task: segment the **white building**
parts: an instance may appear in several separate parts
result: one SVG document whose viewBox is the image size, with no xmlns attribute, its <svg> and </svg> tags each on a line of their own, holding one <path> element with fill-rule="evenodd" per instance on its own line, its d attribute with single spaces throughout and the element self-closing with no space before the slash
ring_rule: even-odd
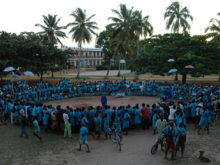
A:
<svg viewBox="0 0 220 165">
<path fill-rule="evenodd" d="M 69 57 L 68 62 L 70 65 L 71 66 L 75 68 L 77 67 L 78 62 L 79 58 L 81 62 L 81 66 L 79 67 L 86 68 L 94 68 L 98 65 L 102 65 L 104 60 L 104 55 L 101 48 L 81 48 L 80 54 L 80 58 L 79 55 L 79 48 L 77 47 L 67 47 L 63 49 L 68 49 L 72 50 L 74 54 Z"/>
</svg>

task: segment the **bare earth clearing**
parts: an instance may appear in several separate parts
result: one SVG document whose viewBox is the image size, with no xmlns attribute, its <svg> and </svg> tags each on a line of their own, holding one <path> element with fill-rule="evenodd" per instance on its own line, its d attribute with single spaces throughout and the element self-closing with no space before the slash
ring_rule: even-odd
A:
<svg viewBox="0 0 220 165">
<path fill-rule="evenodd" d="M 73 139 L 64 139 L 62 135 L 58 135 L 54 133 L 44 133 L 43 129 L 41 133 L 44 140 L 42 144 L 31 134 L 32 130 L 28 128 L 30 136 L 28 140 L 19 138 L 20 127 L 0 126 L 1 133 L 0 138 L 1 141 L 0 146 L 0 164 L 33 165 L 143 165 L 150 164 L 148 165 L 178 164 L 182 165 L 191 164 L 201 164 L 197 157 L 198 157 L 198 150 L 203 149 L 206 151 L 204 155 L 211 159 L 211 164 L 220 164 L 220 126 L 219 122 L 216 126 L 211 127 L 210 135 L 205 134 L 203 131 L 201 136 L 197 135 L 194 126 L 188 123 L 187 132 L 188 134 L 187 139 L 186 150 L 183 160 L 178 155 L 176 161 L 164 160 L 164 153 L 159 150 L 156 155 L 151 155 L 150 150 L 156 138 L 156 136 L 152 134 L 152 130 L 130 130 L 128 136 L 123 136 L 122 152 L 118 152 L 115 144 L 114 144 L 109 140 L 105 140 L 103 133 L 100 141 L 90 135 L 88 140 L 91 149 L 91 153 L 86 153 L 86 149 L 84 145 L 81 152 L 77 152 L 79 135 L 74 133 Z M 158 98 L 148 97 L 136 97 L 128 97 L 120 98 L 108 97 L 108 104 L 112 106 L 115 105 L 125 105 L 129 104 L 133 105 L 137 103 L 148 103 L 151 105 L 158 102 Z M 100 105 L 100 97 L 83 97 L 79 98 L 75 98 L 66 100 L 51 102 L 47 104 L 57 105 L 59 104 L 63 106 L 70 105 L 74 107 L 76 106 L 80 106 Z M 168 158 L 171 157 L 169 153 Z"/>
<path fill-rule="evenodd" d="M 146 96 L 127 96 L 119 98 L 117 98 L 114 96 L 107 96 L 107 104 L 111 106 L 118 106 L 123 105 L 125 106 L 129 104 L 132 106 L 139 104 L 140 108 L 142 103 L 143 103 L 151 105 L 160 101 L 160 99 L 158 98 Z M 101 105 L 101 96 L 89 96 L 87 97 L 79 97 L 63 100 L 52 101 L 47 103 L 48 104 L 55 105 L 53 106 L 61 105 L 61 107 L 66 108 L 66 106 L 79 107 L 83 107 L 96 106 Z"/>
</svg>

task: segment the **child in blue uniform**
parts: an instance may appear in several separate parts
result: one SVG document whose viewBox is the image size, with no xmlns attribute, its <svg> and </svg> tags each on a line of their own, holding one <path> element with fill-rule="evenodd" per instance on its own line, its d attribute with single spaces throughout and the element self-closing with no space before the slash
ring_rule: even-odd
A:
<svg viewBox="0 0 220 165">
<path fill-rule="evenodd" d="M 109 121 L 106 114 L 105 113 L 103 119 L 104 125 L 104 129 L 106 140 L 108 137 L 109 134 L 110 136 L 110 130 Z"/>
<path fill-rule="evenodd" d="M 181 157 L 183 157 L 183 154 L 185 149 L 186 135 L 186 130 L 185 130 L 183 125 L 181 122 L 177 128 L 176 134 L 177 138 L 176 148 L 175 155 L 175 157 L 179 149 L 180 146 L 181 149 Z"/>
<path fill-rule="evenodd" d="M 208 113 L 209 113 L 206 108 L 207 107 L 203 107 L 203 110 L 201 112 L 201 117 L 199 123 L 198 134 L 200 134 L 200 131 L 202 127 L 205 127 L 207 130 L 207 134 L 209 134 L 208 119 Z"/>
<path fill-rule="evenodd" d="M 152 123 L 153 134 L 156 134 L 156 126 L 155 126 L 157 118 L 157 114 L 154 110 L 153 114 Z"/>
<path fill-rule="evenodd" d="M 84 123 L 81 123 L 80 134 L 80 145 L 78 150 L 81 151 L 81 147 L 83 143 L 84 144 L 87 146 L 87 152 L 91 152 L 90 151 L 87 139 L 88 131 L 88 130 L 84 125 Z"/>
<path fill-rule="evenodd" d="M 129 124 L 130 116 L 128 113 L 128 109 L 126 107 L 125 113 L 123 119 L 123 129 L 125 133 L 126 136 L 128 133 Z"/>
<path fill-rule="evenodd" d="M 102 121 L 100 116 L 98 112 L 96 112 L 94 120 L 95 127 L 95 131 L 97 135 L 98 140 L 100 137 L 101 131 Z"/>
<path fill-rule="evenodd" d="M 34 130 L 33 135 L 37 137 L 40 141 L 41 143 L 42 141 L 42 137 L 40 135 L 40 128 L 37 120 L 35 116 L 34 118 L 33 125 L 34 126 Z"/>
</svg>

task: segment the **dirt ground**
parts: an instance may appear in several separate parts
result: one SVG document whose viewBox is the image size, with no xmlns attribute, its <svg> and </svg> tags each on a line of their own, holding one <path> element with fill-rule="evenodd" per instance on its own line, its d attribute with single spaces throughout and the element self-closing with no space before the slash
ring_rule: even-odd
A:
<svg viewBox="0 0 220 165">
<path fill-rule="evenodd" d="M 216 165 L 220 163 L 220 123 L 216 123 L 218 124 L 212 127 L 208 136 L 205 132 L 201 132 L 201 135 L 197 135 L 194 125 L 187 124 L 187 140 L 184 158 L 182 158 L 178 155 L 176 161 L 164 160 L 164 153 L 159 150 L 155 155 L 151 155 L 150 150 L 156 139 L 157 135 L 153 135 L 151 130 L 144 130 L 140 129 L 136 130 L 129 130 L 128 136 L 123 136 L 122 144 L 122 151 L 118 152 L 116 145 L 109 140 L 105 140 L 103 133 L 102 133 L 100 141 L 90 135 L 88 137 L 91 153 L 86 153 L 86 148 L 84 145 L 81 152 L 77 151 L 79 136 L 78 134 L 73 134 L 73 139 L 64 139 L 62 134 L 46 133 L 41 129 L 41 134 L 43 138 L 43 143 L 41 143 L 31 134 L 32 128 L 28 128 L 28 132 L 30 133 L 30 137 L 28 140 L 19 138 L 20 127 L 12 126 L 0 126 L 0 158 L 0 164 L 17 165 L 135 165 L 167 165 L 171 164 L 188 165 L 207 164 L 205 163 L 201 163 L 198 158 L 199 150 L 202 149 L 206 151 L 204 155 L 211 159 L 212 162 L 208 164 Z M 158 102 L 159 98 L 149 97 L 140 97 L 137 96 L 133 97 L 128 97 L 120 98 L 108 97 L 108 104 L 112 106 L 113 105 L 129 104 L 133 105 L 137 103 L 148 103 L 151 105 Z M 77 106 L 88 106 L 93 105 L 95 106 L 100 104 L 100 97 L 82 97 L 80 98 L 75 98 L 66 100 L 50 102 L 48 104 L 56 105 L 61 104 L 64 108 L 66 105 Z M 167 158 L 170 158 L 170 153 Z"/>
<path fill-rule="evenodd" d="M 158 98 L 146 96 L 128 96 L 117 98 L 114 96 L 107 96 L 107 104 L 111 106 L 111 107 L 114 106 L 126 105 L 130 104 L 132 106 L 138 104 L 139 104 L 140 108 L 142 104 L 143 103 L 151 105 L 160 101 L 160 99 Z M 96 106 L 101 105 L 101 96 L 90 96 L 86 97 L 79 97 L 63 100 L 52 101 L 45 104 L 49 105 L 58 106 L 56 105 L 61 105 L 61 107 L 65 108 L 66 106 L 79 107 L 83 107 Z"/>
</svg>

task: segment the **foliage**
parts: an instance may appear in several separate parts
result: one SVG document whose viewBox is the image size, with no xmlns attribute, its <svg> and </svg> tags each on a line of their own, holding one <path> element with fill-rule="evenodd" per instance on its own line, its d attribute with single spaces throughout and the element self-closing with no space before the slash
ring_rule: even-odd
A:
<svg viewBox="0 0 220 165">
<path fill-rule="evenodd" d="M 172 4 L 166 8 L 166 12 L 164 14 L 164 19 L 167 19 L 166 26 L 166 30 L 171 29 L 171 31 L 175 33 L 179 33 L 182 27 L 183 33 L 187 33 L 187 29 L 188 31 L 190 28 L 190 26 L 188 22 L 187 23 L 187 19 L 193 20 L 193 17 L 191 16 L 189 11 L 187 7 L 181 8 L 181 7 L 178 1 L 174 1 L 176 2 L 172 2 Z"/>
<path fill-rule="evenodd" d="M 63 46 L 62 42 L 60 41 L 59 37 L 63 38 L 67 38 L 66 34 L 62 30 L 66 29 L 66 27 L 64 26 L 58 26 L 59 22 L 60 22 L 61 18 L 58 18 L 57 20 L 57 15 L 52 15 L 48 14 L 48 16 L 43 15 L 43 21 L 45 25 L 37 24 L 34 26 L 42 28 L 43 30 L 44 31 L 38 33 L 45 36 L 45 40 L 49 40 L 50 41 L 52 45 L 54 45 L 58 43 L 59 43 Z"/>
<path fill-rule="evenodd" d="M 144 40 L 140 42 L 140 53 L 134 57 L 128 59 L 128 67 L 134 71 L 136 71 L 140 73 L 144 73 L 148 72 L 161 75 L 167 74 L 168 71 L 173 68 L 176 68 L 180 74 L 184 76 L 188 73 L 191 73 L 193 75 L 205 75 L 217 72 L 216 65 L 218 65 L 220 57 L 218 52 L 219 50 L 217 43 L 213 42 L 207 42 L 205 36 L 192 36 L 175 33 L 173 34 L 156 35 L 149 39 Z M 195 66 L 195 69 L 191 70 L 183 68 L 187 65 L 191 65 Z M 172 63 L 168 63 L 168 59 L 173 59 L 176 61 Z"/>
<path fill-rule="evenodd" d="M 0 32 L 0 60 L 1 74 L 4 74 L 3 70 L 5 67 L 12 66 L 16 68 L 20 68 L 21 71 L 24 71 L 29 70 L 39 75 L 42 80 L 44 72 L 54 69 L 53 67 L 57 64 L 57 68 L 62 68 L 65 63 L 66 63 L 68 52 L 59 49 L 50 44 L 50 42 L 43 37 L 46 37 L 32 32 L 27 33 L 29 32 L 21 33 L 20 35 L 12 34 L 4 32 Z"/>
<path fill-rule="evenodd" d="M 71 27 L 69 33 L 72 33 L 72 40 L 78 43 L 79 47 L 79 48 L 81 51 L 82 44 L 89 43 L 91 42 L 92 38 L 92 34 L 96 35 L 95 31 L 94 30 L 98 29 L 97 24 L 96 22 L 90 20 L 96 15 L 92 15 L 88 17 L 86 13 L 86 10 L 82 10 L 81 8 L 77 8 L 76 10 L 72 12 L 70 16 L 71 16 L 74 18 L 74 22 L 68 24 L 67 27 Z M 79 79 L 80 71 L 80 57 L 78 60 L 78 64 L 77 69 L 78 67 L 78 72 L 77 76 Z M 80 56 L 80 51 L 79 52 L 79 58 Z"/>
</svg>

